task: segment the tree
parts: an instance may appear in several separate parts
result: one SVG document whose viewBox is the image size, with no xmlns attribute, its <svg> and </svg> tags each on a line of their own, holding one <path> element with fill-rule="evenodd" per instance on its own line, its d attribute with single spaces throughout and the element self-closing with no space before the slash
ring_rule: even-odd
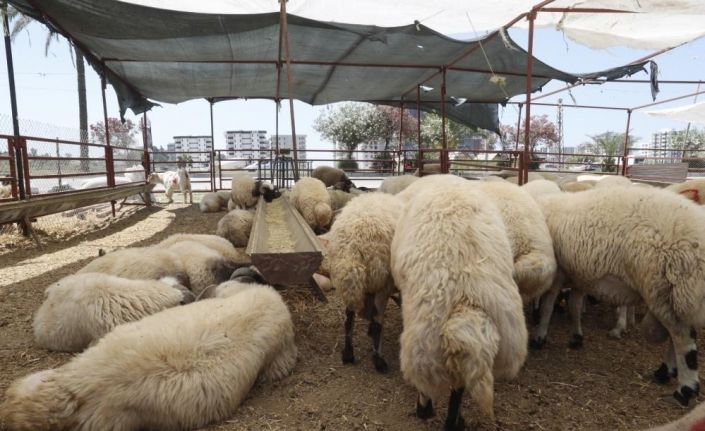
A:
<svg viewBox="0 0 705 431">
<path fill-rule="evenodd" d="M 690 124 L 687 129 L 674 131 L 672 135 L 672 144 L 675 149 L 682 149 L 682 162 L 687 162 L 691 168 L 702 168 L 702 160 L 692 160 L 700 156 L 699 152 L 705 149 L 705 130 L 700 130 L 696 128 L 690 128 Z"/>
<path fill-rule="evenodd" d="M 559 141 L 558 130 L 556 125 L 548 119 L 547 115 L 531 116 L 530 120 L 529 147 L 530 158 L 529 169 L 537 169 L 542 159 L 537 156 L 537 147 L 540 145 L 550 148 L 557 145 Z M 517 138 L 517 126 L 501 125 L 502 138 L 502 149 L 511 149 L 516 142 Z M 526 125 L 525 120 L 521 125 L 519 131 L 519 148 L 523 150 Z"/>
<path fill-rule="evenodd" d="M 137 142 L 136 138 L 138 131 L 134 123 L 128 119 L 123 123 L 118 118 L 112 117 L 108 117 L 108 128 L 110 136 L 110 143 L 112 146 L 123 147 L 135 147 Z M 105 126 L 102 120 L 90 125 L 91 136 L 94 142 L 99 144 L 106 145 L 105 132 Z"/>
<path fill-rule="evenodd" d="M 323 135 L 324 139 L 337 143 L 343 147 L 347 152 L 347 160 L 353 160 L 353 153 L 361 143 L 367 142 L 375 138 L 375 131 L 371 126 L 375 121 L 376 111 L 374 105 L 359 103 L 346 103 L 332 110 L 322 112 L 320 116 L 314 121 L 314 129 Z"/>
<path fill-rule="evenodd" d="M 88 121 L 84 56 L 78 47 L 74 45 L 72 53 L 72 61 L 75 56 L 75 63 L 77 74 L 77 83 L 79 110 L 79 120 L 80 142 L 88 142 Z M 22 14 L 16 9 L 9 7 L 7 12 L 9 20 L 13 22 L 13 26 L 10 36 L 14 40 L 18 34 L 28 26 L 34 20 L 30 17 Z M 84 158 L 89 158 L 89 147 L 86 145 L 80 145 L 80 156 L 84 159 L 80 161 L 81 171 L 85 172 L 89 172 L 89 161 Z M 48 56 L 49 49 L 53 41 L 58 40 L 58 34 L 49 28 L 45 42 L 45 56 Z"/>
<path fill-rule="evenodd" d="M 177 167 L 180 168 L 187 167 L 185 166 L 192 167 L 193 165 L 193 160 L 190 154 L 180 154 L 177 158 Z"/>
<path fill-rule="evenodd" d="M 434 113 L 426 113 L 423 117 L 421 123 L 421 132 L 422 146 L 426 148 L 434 148 L 438 149 L 442 148 L 442 120 L 441 116 Z M 445 124 L 446 136 L 447 149 L 456 149 L 461 137 L 475 134 L 476 130 L 446 118 Z"/>
<path fill-rule="evenodd" d="M 616 172 L 616 159 L 623 151 L 625 139 L 624 133 L 617 133 L 612 131 L 608 131 L 597 135 L 589 136 L 592 141 L 582 145 L 582 151 L 589 154 L 593 154 L 603 156 L 602 172 Z M 630 135 L 628 145 L 630 146 L 639 139 Z"/>
</svg>

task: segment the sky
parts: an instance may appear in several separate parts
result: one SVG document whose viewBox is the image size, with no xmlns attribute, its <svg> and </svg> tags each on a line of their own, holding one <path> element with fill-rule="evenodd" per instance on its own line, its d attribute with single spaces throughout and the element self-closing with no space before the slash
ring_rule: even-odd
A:
<svg viewBox="0 0 705 431">
<path fill-rule="evenodd" d="M 19 116 L 24 127 L 23 134 L 32 134 L 33 130 L 41 131 L 62 128 L 78 130 L 78 111 L 75 70 L 67 41 L 62 38 L 52 44 L 48 56 L 44 52 L 46 29 L 35 22 L 14 40 L 13 47 Z M 627 64 L 652 52 L 625 48 L 593 50 L 567 40 L 560 32 L 550 29 L 536 30 L 534 41 L 534 56 L 554 67 L 568 72 L 583 73 Z M 203 100 L 194 100 L 176 105 L 163 104 L 149 112 L 154 144 L 164 147 L 177 135 L 210 135 L 209 104 Z M 224 131 L 229 130 L 267 130 L 268 134 L 275 133 L 275 104 L 270 101 L 254 100 L 218 102 L 214 107 L 215 148 L 225 149 Z M 564 111 L 564 146 L 576 146 L 589 140 L 589 136 L 608 131 L 625 132 L 627 113 L 617 111 L 578 109 L 566 107 Z M 577 104 L 633 107 L 653 102 L 648 84 L 615 84 L 593 85 L 573 89 L 571 93 Z M 659 80 L 705 80 L 705 37 L 654 58 L 659 66 Z M 314 119 L 331 106 L 314 107 L 295 101 L 296 132 L 307 135 L 308 149 L 330 149 L 332 144 L 323 140 L 313 129 Z M 668 128 L 685 129 L 686 123 L 656 119 L 637 111 L 632 115 L 631 133 L 645 141 L 649 141 L 653 132 Z M 103 119 L 99 77 L 87 66 L 87 87 L 89 124 Z M 0 61 L 0 133 L 11 133 L 9 85 L 5 61 Z M 694 92 L 698 85 L 662 85 L 657 101 Z M 280 134 L 291 134 L 288 103 L 282 103 L 280 114 Z M 500 109 L 500 122 L 516 125 L 517 107 L 509 105 Z M 527 47 L 527 31 L 520 29 L 510 29 L 510 35 L 520 46 Z M 545 114 L 556 122 L 557 108 L 533 106 L 531 113 L 537 115 Z M 110 116 L 119 116 L 115 95 L 108 85 L 108 111 Z M 541 102 L 556 102 L 561 96 L 565 105 L 572 103 L 569 92 L 541 99 Z M 697 100 L 689 98 L 651 108 L 659 109 L 690 104 Z M 564 83 L 553 81 L 543 88 L 544 93 L 564 87 Z M 648 79 L 647 73 L 638 73 L 633 79 Z M 511 100 L 521 101 L 526 96 L 520 95 Z M 127 118 L 138 121 L 128 110 Z M 705 100 L 705 95 L 701 95 L 699 101 Z"/>
</svg>

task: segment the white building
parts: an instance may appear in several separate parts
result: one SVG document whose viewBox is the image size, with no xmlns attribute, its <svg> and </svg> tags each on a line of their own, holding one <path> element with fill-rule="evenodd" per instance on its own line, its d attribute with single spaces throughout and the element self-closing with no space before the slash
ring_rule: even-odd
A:
<svg viewBox="0 0 705 431">
<path fill-rule="evenodd" d="M 205 167 L 209 167 L 210 153 L 213 149 L 213 143 L 210 136 L 173 136 L 174 143 L 168 145 L 168 149 L 177 153 L 187 154 L 190 156 L 194 166 Z M 176 154 L 176 159 L 180 154 Z"/>
<path fill-rule="evenodd" d="M 674 137 L 675 130 L 671 129 L 664 129 L 660 131 L 653 133 L 650 148 L 650 150 L 644 151 L 648 157 L 653 157 L 658 158 L 650 163 L 668 163 L 679 162 L 682 155 L 682 151 L 677 149 L 673 139 Z"/>
<path fill-rule="evenodd" d="M 296 135 L 297 149 L 297 156 L 298 160 L 307 160 L 306 145 L 306 135 Z M 279 135 L 278 138 L 279 145 L 279 149 L 290 149 L 290 156 L 293 157 L 293 142 L 292 135 Z M 272 150 L 276 149 L 277 138 L 275 134 L 270 137 L 270 145 Z"/>
<path fill-rule="evenodd" d="M 270 143 L 266 137 L 266 131 L 262 130 L 235 130 L 235 131 L 225 131 L 227 156 L 230 158 L 243 159 L 248 163 L 261 159 L 266 159 L 270 158 Z"/>
</svg>

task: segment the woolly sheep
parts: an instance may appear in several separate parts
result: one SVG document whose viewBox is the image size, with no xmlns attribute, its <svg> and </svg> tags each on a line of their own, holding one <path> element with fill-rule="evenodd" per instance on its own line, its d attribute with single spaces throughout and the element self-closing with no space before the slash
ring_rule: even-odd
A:
<svg viewBox="0 0 705 431">
<path fill-rule="evenodd" d="M 158 280 L 131 280 L 101 273 L 82 273 L 65 277 L 48 287 L 45 292 L 45 299 L 34 318 L 33 326 L 35 339 L 39 345 L 50 350 L 74 352 L 82 350 L 90 344 L 120 324 L 141 319 L 146 316 L 194 300 L 193 294 L 172 277 L 165 277 Z"/>
<path fill-rule="evenodd" d="M 344 171 L 340 169 L 328 166 L 317 166 L 311 174 L 311 177 L 321 180 L 325 185 L 327 187 L 336 186 L 340 191 L 349 192 L 351 188 L 355 187 L 351 180 L 349 179 Z"/>
<path fill-rule="evenodd" d="M 403 175 L 401 176 L 393 176 L 385 178 L 380 186 L 379 191 L 385 193 L 395 195 L 402 191 L 412 183 L 420 178 L 413 175 Z"/>
<path fill-rule="evenodd" d="M 530 182 L 542 180 L 551 180 L 547 178 L 546 178 L 541 174 L 543 173 L 535 172 L 529 172 L 528 175 L 528 181 L 526 182 Z M 514 184 L 518 184 L 518 176 L 511 176 L 505 179 L 507 181 Z"/>
<path fill-rule="evenodd" d="M 580 192 L 593 189 L 595 184 L 589 181 L 571 181 L 569 182 L 565 182 L 560 184 L 560 189 L 565 192 L 573 193 Z"/>
<path fill-rule="evenodd" d="M 0 199 L 4 199 L 12 197 L 11 196 L 11 185 L 9 184 L 0 184 Z"/>
<path fill-rule="evenodd" d="M 227 207 L 231 192 L 229 191 L 219 191 L 205 194 L 202 198 L 199 204 L 199 207 L 202 213 L 211 212 L 218 212 Z"/>
<path fill-rule="evenodd" d="M 217 252 L 224 258 L 240 263 L 247 263 L 251 260 L 249 258 L 242 249 L 236 249 L 230 241 L 217 235 L 199 234 L 174 234 L 160 242 L 157 246 L 166 247 L 182 241 L 194 241 L 206 246 Z"/>
<path fill-rule="evenodd" d="M 331 199 L 327 191 L 323 182 L 315 178 L 305 177 L 296 182 L 289 193 L 289 198 L 291 203 L 299 212 L 308 225 L 317 233 L 319 233 L 329 226 L 332 218 Z"/>
<path fill-rule="evenodd" d="M 297 352 L 290 313 L 279 294 L 270 287 L 249 285 L 231 297 L 208 299 L 174 309 L 168 309 L 137 321 L 118 326 L 91 347 L 61 367 L 32 374 L 14 382 L 7 392 L 0 410 L 0 421 L 12 430 L 52 431 L 69 429 L 79 431 L 108 430 L 135 431 L 147 429 L 176 430 L 190 430 L 204 427 L 210 423 L 225 420 L 235 412 L 257 380 L 274 381 L 289 375 L 295 365 Z"/>
<path fill-rule="evenodd" d="M 653 189 L 631 188 L 627 194 L 619 187 L 558 196 L 548 195 L 539 198 L 552 236 L 560 273 L 572 283 L 572 292 L 569 307 L 573 320 L 573 346 L 582 345 L 582 332 L 579 311 L 582 307 L 582 299 L 586 292 L 615 305 L 636 305 L 643 301 L 650 312 L 671 335 L 671 344 L 664 363 L 653 375 L 659 380 L 665 382 L 676 373 L 680 387 L 674 393 L 674 398 L 684 405 L 699 391 L 695 330 L 705 325 L 705 232 L 701 229 L 705 222 L 705 213 L 696 205 L 668 191 Z M 540 345 L 545 341 L 545 334 L 539 334 L 531 341 Z M 549 313 L 541 315 L 542 323 L 547 328 L 550 317 Z"/>
<path fill-rule="evenodd" d="M 425 419 L 433 414 L 432 404 L 450 388 L 451 392 L 445 429 L 464 429 L 460 410 L 463 392 L 467 387 L 471 397 L 487 416 L 493 417 L 493 383 L 495 378 L 514 378 L 526 359 L 527 337 L 521 298 L 512 276 L 512 252 L 499 211 L 481 190 L 465 180 L 451 176 L 439 176 L 438 184 L 420 190 L 409 203 L 397 224 L 391 249 L 391 266 L 394 280 L 402 296 L 403 331 L 400 340 L 400 362 L 404 378 L 415 386 L 419 392 L 416 415 Z"/>
<path fill-rule="evenodd" d="M 216 234 L 228 240 L 236 247 L 243 247 L 247 246 L 254 217 L 252 211 L 242 210 L 234 210 L 229 212 L 221 218 L 217 225 Z"/>
<path fill-rule="evenodd" d="M 171 171 L 167 171 L 162 173 L 153 173 L 149 175 L 148 180 L 149 184 L 162 184 L 165 189 L 165 195 L 167 199 L 167 203 L 173 203 L 173 194 L 176 190 L 179 184 L 179 176 L 177 172 Z"/>
<path fill-rule="evenodd" d="M 329 195 L 331 200 L 331 208 L 333 212 L 340 211 L 350 201 L 354 198 L 364 193 L 362 192 L 358 192 L 357 189 L 353 189 L 349 192 L 345 192 L 341 190 L 331 189 L 327 189 Z"/>
<path fill-rule="evenodd" d="M 562 193 L 559 185 L 554 182 L 547 180 L 538 180 L 529 182 L 523 185 L 522 188 L 528 192 L 531 196 L 535 198 L 541 195 L 545 194 L 558 193 Z"/>
<path fill-rule="evenodd" d="M 373 341 L 373 362 L 377 372 L 387 372 L 388 366 L 381 353 L 381 335 L 383 328 L 383 319 L 388 299 L 395 290 L 390 268 L 390 248 L 396 224 L 402 209 L 401 202 L 389 195 L 378 193 L 370 193 L 354 199 L 343 209 L 330 231 L 322 241 L 325 249 L 324 266 L 329 270 L 331 283 L 340 293 L 346 308 L 345 335 L 344 348 L 342 354 L 343 363 L 354 363 L 354 353 L 352 341 L 354 320 L 356 314 L 362 315 L 370 321 L 368 333 Z"/>
<path fill-rule="evenodd" d="M 488 175 L 480 178 L 481 181 L 492 182 L 507 182 L 505 179 L 499 176 L 493 175 Z"/>
<path fill-rule="evenodd" d="M 180 190 L 183 196 L 184 203 L 187 203 L 187 193 L 188 195 L 188 203 L 193 204 L 192 192 L 191 183 L 188 171 L 185 167 L 182 167 L 177 170 L 178 178 L 178 182 Z"/>
<path fill-rule="evenodd" d="M 134 280 L 157 280 L 164 277 L 175 277 L 181 285 L 191 288 L 189 276 L 181 262 L 180 258 L 175 252 L 161 248 L 151 247 L 134 247 L 111 252 L 95 259 L 81 269 L 76 273 L 103 273 Z"/>
<path fill-rule="evenodd" d="M 699 205 L 705 204 L 705 180 L 701 179 L 694 180 L 690 180 L 682 183 L 673 184 L 665 188 L 665 189 L 685 197 L 695 202 Z"/>
<path fill-rule="evenodd" d="M 441 171 L 441 164 L 439 163 L 423 163 L 423 176 L 430 175 L 439 174 L 443 173 Z M 420 170 L 417 168 L 413 173 L 412 175 L 418 177 L 420 176 Z"/>
<path fill-rule="evenodd" d="M 267 202 L 271 202 L 275 198 L 279 196 L 279 192 L 267 181 L 255 181 L 249 173 L 235 173 L 232 178 L 232 187 L 230 200 L 228 203 L 228 210 L 237 209 L 248 209 L 256 206 L 259 196 L 263 196 Z"/>
<path fill-rule="evenodd" d="M 695 406 L 691 411 L 680 418 L 667 424 L 666 424 L 648 429 L 647 431 L 701 431 L 705 430 L 705 401 Z"/>
<path fill-rule="evenodd" d="M 600 188 L 623 187 L 628 187 L 632 185 L 632 182 L 627 178 L 623 176 L 613 175 L 605 175 L 595 184 L 595 188 Z"/>
</svg>

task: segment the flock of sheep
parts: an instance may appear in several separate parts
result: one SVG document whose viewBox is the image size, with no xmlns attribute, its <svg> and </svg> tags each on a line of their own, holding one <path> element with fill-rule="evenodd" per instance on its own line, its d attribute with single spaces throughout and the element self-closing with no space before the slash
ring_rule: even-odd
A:
<svg viewBox="0 0 705 431">
<path fill-rule="evenodd" d="M 619 307 L 619 332 L 624 331 L 630 307 L 644 304 L 648 312 L 641 323 L 649 342 L 667 343 L 664 360 L 653 376 L 662 383 L 677 379 L 673 398 L 685 406 L 699 393 L 696 330 L 705 325 L 705 211 L 698 204 L 705 180 L 687 182 L 664 190 L 638 185 L 620 177 L 570 183 L 532 174 L 529 183 L 520 187 L 496 176 L 475 182 L 452 175 L 390 177 L 372 194 L 355 187 L 341 170 L 319 167 L 310 178 L 301 178 L 288 193 L 288 199 L 317 234 L 325 252 L 320 271 L 339 292 L 345 306 L 343 363 L 354 363 L 353 330 L 356 315 L 367 319 L 373 347 L 372 361 L 378 373 L 388 371 L 381 344 L 385 312 L 389 298 L 401 305 L 403 324 L 399 351 L 402 377 L 419 391 L 415 415 L 426 419 L 434 414 L 434 404 L 446 396 L 449 400 L 444 430 L 463 430 L 462 399 L 466 392 L 488 418 L 493 418 L 494 380 L 514 379 L 521 371 L 530 345 L 538 349 L 546 342 L 549 322 L 558 295 L 568 288 L 573 329 L 572 348 L 583 344 L 580 316 L 585 294 Z M 294 370 L 297 352 L 291 315 L 280 295 L 263 278 L 242 250 L 248 241 L 259 196 L 269 203 L 282 194 L 270 184 L 240 173 L 233 177 L 232 190 L 206 194 L 199 203 L 202 212 L 230 211 L 218 222 L 217 235 L 176 234 L 153 246 L 111 251 L 48 287 L 33 324 L 36 342 L 47 350 L 81 352 L 65 365 L 26 376 L 11 385 L 0 408 L 0 423 L 11 430 L 98 430 L 193 429 L 230 418 L 255 383 L 282 379 Z M 680 420 L 657 429 L 665 431 L 705 426 L 705 403 Z M 530 332 L 524 310 L 539 312 L 540 323 Z"/>
</svg>

